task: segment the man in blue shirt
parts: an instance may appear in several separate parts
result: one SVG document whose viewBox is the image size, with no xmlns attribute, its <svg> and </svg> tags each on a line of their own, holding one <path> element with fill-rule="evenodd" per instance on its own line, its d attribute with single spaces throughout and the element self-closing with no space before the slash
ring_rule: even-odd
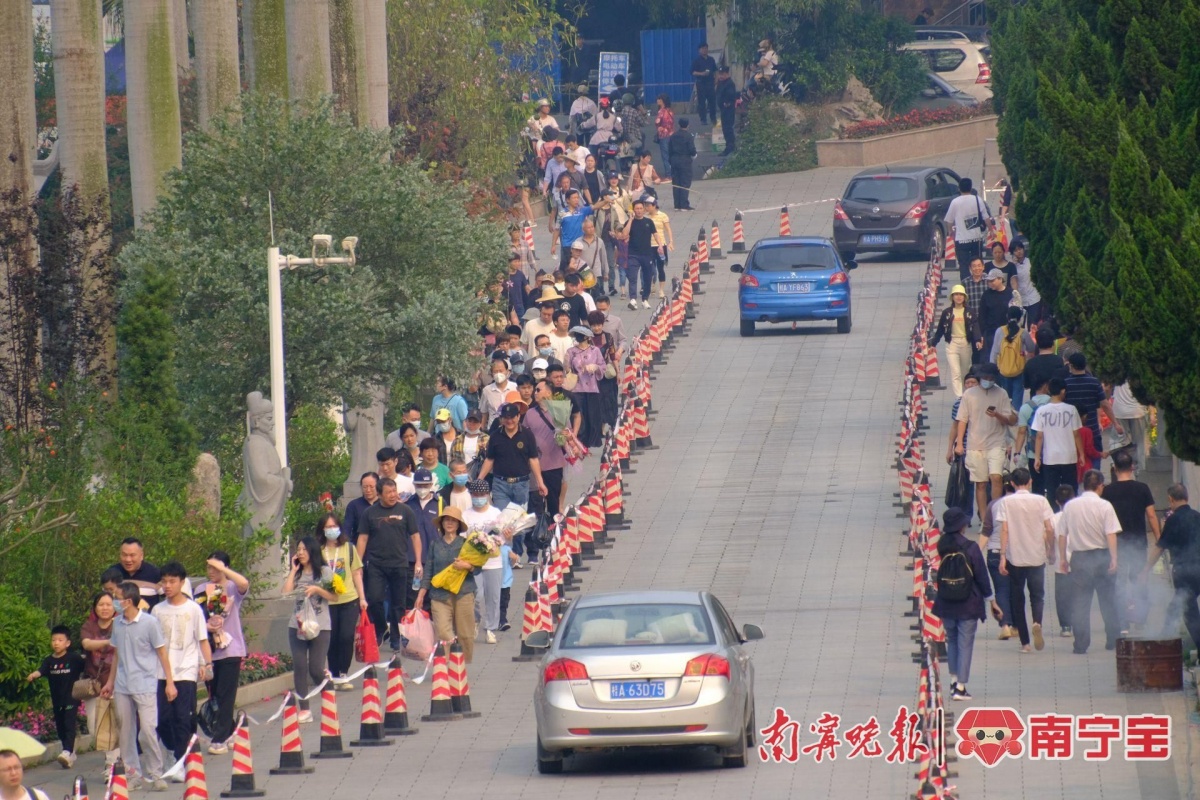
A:
<svg viewBox="0 0 1200 800">
<path fill-rule="evenodd" d="M 114 700 L 118 717 L 121 721 L 120 746 L 127 770 L 128 781 L 130 789 L 140 787 L 143 776 L 154 791 L 166 791 L 167 785 L 163 779 L 163 752 L 156 733 L 158 725 L 158 670 L 163 670 L 166 700 L 173 701 L 178 696 L 160 622 L 138 608 L 141 595 L 139 585 L 127 580 L 119 585 L 121 614 L 113 623 L 111 642 L 115 651 L 110 676 L 101 694 Z M 139 728 L 145 769 L 143 773 L 137 745 Z"/>
<path fill-rule="evenodd" d="M 559 269 L 565 272 L 571 256 L 571 244 L 577 239 L 582 237 L 584 220 L 593 215 L 594 211 L 590 206 L 583 204 L 581 195 L 575 188 L 566 192 L 567 211 L 558 218 L 554 232 L 550 253 L 554 254 L 556 247 L 561 246 Z"/>
<path fill-rule="evenodd" d="M 436 430 L 437 413 L 444 408 L 449 410 L 453 427 L 461 434 L 464 429 L 465 418 L 469 411 L 466 401 L 457 392 L 457 386 L 454 380 L 446 376 L 440 376 L 437 380 L 435 387 L 437 392 L 432 401 L 430 413 L 430 418 L 435 420 L 434 436 L 444 432 Z"/>
</svg>

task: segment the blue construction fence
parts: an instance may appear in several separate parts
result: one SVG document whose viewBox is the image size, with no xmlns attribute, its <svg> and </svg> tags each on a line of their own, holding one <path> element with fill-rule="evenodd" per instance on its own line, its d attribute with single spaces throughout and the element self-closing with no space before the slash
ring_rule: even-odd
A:
<svg viewBox="0 0 1200 800">
<path fill-rule="evenodd" d="M 653 106 L 655 99 L 661 94 L 669 95 L 673 103 L 688 103 L 692 99 L 694 84 L 690 66 L 697 55 L 698 46 L 706 39 L 705 29 L 701 28 L 684 29 L 646 30 L 641 32 L 643 98 L 647 106 Z"/>
</svg>

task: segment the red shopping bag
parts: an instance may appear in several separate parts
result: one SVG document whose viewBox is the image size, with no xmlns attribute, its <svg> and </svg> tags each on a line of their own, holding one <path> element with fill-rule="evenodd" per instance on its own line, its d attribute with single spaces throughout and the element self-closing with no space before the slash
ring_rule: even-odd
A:
<svg viewBox="0 0 1200 800">
<path fill-rule="evenodd" d="M 366 610 L 362 610 L 359 622 L 355 629 L 354 649 L 355 657 L 359 662 L 367 664 L 374 664 L 379 662 L 380 658 L 377 639 L 374 627 L 369 618 Z"/>
</svg>

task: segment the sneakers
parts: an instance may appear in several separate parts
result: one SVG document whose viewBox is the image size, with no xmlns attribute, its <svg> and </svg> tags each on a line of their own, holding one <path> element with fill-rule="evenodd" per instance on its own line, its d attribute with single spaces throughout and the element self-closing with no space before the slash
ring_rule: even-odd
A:
<svg viewBox="0 0 1200 800">
<path fill-rule="evenodd" d="M 972 695 L 967 690 L 965 684 L 957 683 L 952 686 L 951 699 L 957 701 L 963 701 L 972 699 Z"/>
<path fill-rule="evenodd" d="M 512 568 L 517 570 L 525 568 L 525 563 L 519 559 L 517 562 L 512 564 Z"/>
<path fill-rule="evenodd" d="M 503 631 L 507 631 L 511 629 L 511 623 L 505 622 L 500 626 L 499 630 L 503 632 Z"/>
<path fill-rule="evenodd" d="M 169 788 L 168 784 L 163 778 L 157 778 L 150 783 L 147 787 L 150 791 L 159 792 L 166 792 Z"/>
<path fill-rule="evenodd" d="M 75 754 L 70 751 L 66 751 L 64 750 L 58 755 L 56 759 L 61 766 L 65 769 L 70 769 L 74 764 L 76 760 Z"/>
<path fill-rule="evenodd" d="M 1032 652 L 1030 645 L 1026 644 L 1021 646 L 1021 654 L 1028 654 Z"/>
<path fill-rule="evenodd" d="M 339 691 L 343 692 L 354 691 L 354 687 L 351 682 L 347 681 L 347 682 L 335 684 L 335 691 Z"/>
<path fill-rule="evenodd" d="M 301 724 L 311 723 L 313 720 L 313 716 L 310 710 L 300 710 L 298 717 L 298 722 Z"/>
<path fill-rule="evenodd" d="M 647 299 L 643 299 L 642 302 L 642 307 L 647 310 L 651 308 L 651 306 Z"/>
<path fill-rule="evenodd" d="M 1002 626 L 998 638 L 1000 640 L 1006 640 L 1015 636 L 1016 632 L 1012 626 Z"/>
<path fill-rule="evenodd" d="M 497 644 L 497 638 L 494 632 L 489 629 L 486 633 L 485 641 L 489 644 Z"/>
<path fill-rule="evenodd" d="M 1045 645 L 1044 637 L 1042 631 L 1042 627 L 1040 623 L 1033 623 L 1032 628 L 1032 635 L 1034 648 L 1039 651 L 1043 650 Z"/>
<path fill-rule="evenodd" d="M 186 778 L 185 774 L 181 771 L 174 774 L 170 776 L 170 782 L 178 784 L 186 783 Z"/>
<path fill-rule="evenodd" d="M 1073 632 L 1071 628 L 1069 627 L 1063 627 L 1060 632 L 1060 637 L 1065 638 L 1069 638 L 1073 636 Z"/>
<path fill-rule="evenodd" d="M 660 286 L 658 292 L 658 297 L 661 299 L 665 299 L 666 295 L 664 290 L 660 284 Z"/>
<path fill-rule="evenodd" d="M 208 746 L 207 751 L 210 755 L 223 755 L 228 753 L 228 746 L 222 742 L 214 742 Z"/>
<path fill-rule="evenodd" d="M 637 302 L 636 298 L 631 298 L 628 305 L 629 309 L 634 310 L 638 309 Z"/>
</svg>

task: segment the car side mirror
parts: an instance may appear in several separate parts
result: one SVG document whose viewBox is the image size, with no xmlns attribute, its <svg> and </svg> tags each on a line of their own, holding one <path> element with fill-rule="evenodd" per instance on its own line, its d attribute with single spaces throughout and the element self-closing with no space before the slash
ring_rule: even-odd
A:
<svg viewBox="0 0 1200 800">
<path fill-rule="evenodd" d="M 764 639 L 764 633 L 760 626 L 752 624 L 745 624 L 743 627 L 743 641 L 752 641 Z"/>
<path fill-rule="evenodd" d="M 734 273 L 743 273 L 743 265 L 739 264 L 734 264 L 730 266 L 730 271 Z"/>
<path fill-rule="evenodd" d="M 847 271 L 857 269 L 858 265 L 856 261 L 852 260 L 845 262 L 844 267 Z"/>
<path fill-rule="evenodd" d="M 931 88 L 926 88 L 921 91 L 921 95 L 925 98 L 931 99 L 936 98 L 938 93 L 935 89 Z"/>
<path fill-rule="evenodd" d="M 526 645 L 535 649 L 545 649 L 549 647 L 551 643 L 551 634 L 546 631 L 534 631 L 529 634 L 525 640 Z"/>
</svg>

